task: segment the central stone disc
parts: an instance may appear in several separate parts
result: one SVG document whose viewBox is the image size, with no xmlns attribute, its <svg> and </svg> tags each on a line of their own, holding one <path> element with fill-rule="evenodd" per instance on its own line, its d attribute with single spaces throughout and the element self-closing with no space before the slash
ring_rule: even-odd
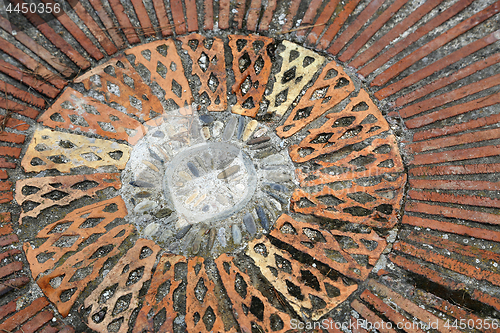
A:
<svg viewBox="0 0 500 333">
<path fill-rule="evenodd" d="M 192 147 L 177 154 L 166 169 L 164 180 L 165 194 L 174 204 L 175 208 L 179 215 L 185 218 L 179 220 L 178 227 L 182 227 L 188 223 L 208 222 L 226 218 L 243 208 L 253 196 L 257 185 L 257 173 L 250 157 L 234 145 L 226 143 L 211 142 Z"/>
</svg>

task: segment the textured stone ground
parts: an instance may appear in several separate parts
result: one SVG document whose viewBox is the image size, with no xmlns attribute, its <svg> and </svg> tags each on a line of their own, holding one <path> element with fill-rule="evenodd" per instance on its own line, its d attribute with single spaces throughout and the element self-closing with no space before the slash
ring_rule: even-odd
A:
<svg viewBox="0 0 500 333">
<path fill-rule="evenodd" d="M 0 329 L 6 332 L 283 332 L 322 323 L 319 332 L 499 332 L 500 320 L 498 152 L 500 2 L 488 1 L 281 1 L 183 1 L 88 0 L 57 2 L 63 10 L 56 15 L 11 13 L 0 19 L 0 85 L 0 166 L 1 244 Z"/>
</svg>

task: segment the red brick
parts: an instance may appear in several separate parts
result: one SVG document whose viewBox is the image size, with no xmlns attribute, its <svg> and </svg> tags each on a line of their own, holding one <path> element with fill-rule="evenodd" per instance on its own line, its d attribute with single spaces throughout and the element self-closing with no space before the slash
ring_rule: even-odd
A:
<svg viewBox="0 0 500 333">
<path fill-rule="evenodd" d="M 28 91 L 20 89 L 6 82 L 0 82 L 0 89 L 4 92 L 6 92 L 19 99 L 29 104 L 34 105 L 41 108 L 44 108 L 46 104 L 45 100 L 43 98 L 37 97 Z"/>
<path fill-rule="evenodd" d="M 162 0 L 153 0 L 153 3 L 156 14 L 159 24 L 159 28 L 161 32 L 162 36 L 168 36 L 172 35 L 172 26 L 167 15 L 165 4 Z"/>
<path fill-rule="evenodd" d="M 9 302 L 11 303 L 7 303 L 7 304 L 0 307 L 0 321 L 8 315 L 16 311 L 16 302 L 14 301 Z"/>
<path fill-rule="evenodd" d="M 344 24 L 347 19 L 354 10 L 360 1 L 361 0 L 351 0 L 346 4 L 341 12 L 337 16 L 322 37 L 318 43 L 317 48 L 323 50 L 328 47 L 330 43 Z"/>
<path fill-rule="evenodd" d="M 6 246 L 19 241 L 18 236 L 15 234 L 11 234 L 6 236 L 0 237 L 0 247 Z"/>
<path fill-rule="evenodd" d="M 395 93 L 420 81 L 444 68 L 461 60 L 471 54 L 489 45 L 494 43 L 500 38 L 495 36 L 500 36 L 500 31 L 496 31 L 481 39 L 471 43 L 456 51 L 451 53 L 446 56 L 427 66 L 422 68 L 406 77 L 376 92 L 376 97 L 380 99 L 385 98 Z"/>
<path fill-rule="evenodd" d="M 320 35 L 325 28 L 325 26 L 328 22 L 338 6 L 339 0 L 331 0 L 325 7 L 320 14 L 318 18 L 313 27 L 309 33 L 307 37 L 307 43 L 312 44 L 316 44 L 317 41 Z M 298 34 L 303 32 L 307 30 L 300 30 L 297 34 Z"/>
<path fill-rule="evenodd" d="M 21 251 L 17 249 L 12 249 L 10 250 L 5 251 L 1 253 L 0 254 L 0 261 L 4 259 L 14 255 L 22 253 L 21 252 Z"/>
<path fill-rule="evenodd" d="M 410 216 L 405 215 L 403 218 L 402 223 L 423 228 L 428 228 L 439 231 L 457 234 L 496 242 L 500 242 L 500 232 L 492 230 L 483 229 L 470 227 L 454 223 L 440 221 L 429 219 Z"/>
<path fill-rule="evenodd" d="M 6 53 L 18 61 L 31 71 L 35 73 L 58 88 L 58 89 L 62 89 L 68 82 L 57 75 L 51 71 L 46 67 L 18 48 L 6 40 L 0 37 L 0 48 Z M 2 85 L 0 88 L 3 90 L 7 88 L 6 86 Z"/>
<path fill-rule="evenodd" d="M 466 276 L 474 278 L 477 280 L 484 280 L 496 285 L 500 285 L 500 275 L 487 271 L 481 269 L 463 262 L 441 255 L 433 251 L 418 248 L 405 242 L 396 242 L 393 247 L 393 250 L 402 252 L 416 257 L 442 267 Z"/>
<path fill-rule="evenodd" d="M 20 104 L 14 101 L 5 99 L 0 97 L 0 108 L 2 108 L 19 114 L 28 117 L 32 119 L 35 119 L 38 115 L 39 112 L 29 107 Z M 0 59 L 0 69 L 2 66 L 1 60 Z M 58 92 L 58 90 L 56 90 L 56 95 Z"/>
<path fill-rule="evenodd" d="M 351 304 L 352 308 L 357 311 L 360 315 L 373 325 L 375 325 L 381 328 L 377 330 L 382 333 L 396 333 L 398 332 L 391 328 L 387 328 L 382 319 L 372 311 L 366 306 L 357 300 L 354 300 Z"/>
<path fill-rule="evenodd" d="M 171 10 L 172 14 L 175 31 L 177 35 L 181 35 L 185 34 L 187 30 L 186 28 L 186 24 L 184 19 L 184 15 L 183 8 L 181 0 L 171 0 L 170 3 Z"/>
<path fill-rule="evenodd" d="M 0 330 L 12 331 L 12 330 L 26 321 L 50 303 L 45 299 L 47 298 L 41 297 L 31 302 L 27 307 L 26 307 L 15 314 L 9 318 L 0 325 Z"/>
<path fill-rule="evenodd" d="M 0 213 L 0 223 L 6 223 L 11 222 L 11 213 L 9 212 L 3 212 L 5 213 Z"/>
<path fill-rule="evenodd" d="M 204 0 L 204 29 L 207 30 L 213 30 L 213 26 L 214 22 L 213 13 L 214 8 L 213 7 L 213 0 Z"/>
<path fill-rule="evenodd" d="M 252 31 L 256 31 L 259 18 L 260 14 L 262 0 L 251 0 L 250 7 L 248 10 L 247 20 L 247 24 L 246 29 Z"/>
<path fill-rule="evenodd" d="M 63 37 L 57 33 L 37 14 L 28 12 L 29 13 L 24 14 L 29 21 L 49 40 L 60 50 L 68 56 L 71 60 L 77 64 L 80 68 L 85 69 L 91 66 L 90 62 L 87 60 L 72 47 L 69 43 L 65 41 Z M 22 0 L 12 0 L 13 4 L 19 4 L 20 6 L 25 2 Z"/>
<path fill-rule="evenodd" d="M 499 84 L 500 74 L 498 74 L 487 78 L 462 87 L 457 89 L 420 102 L 399 110 L 401 117 L 406 118 L 410 117 L 446 104 L 474 94 L 481 91 L 488 89 Z"/>
<path fill-rule="evenodd" d="M 0 158 L 0 168 L 6 168 L 13 169 L 17 166 L 16 165 L 15 163 L 7 162 L 8 161 L 4 158 Z"/>
<path fill-rule="evenodd" d="M 26 136 L 21 134 L 14 133 L 8 132 L 2 131 L 4 132 L 0 132 L 0 141 L 4 142 L 8 142 L 17 144 L 21 144 L 24 143 Z"/>
<path fill-rule="evenodd" d="M 48 51 L 26 34 L 20 29 L 3 17 L 0 17 L 0 27 L 12 35 L 12 31 L 16 31 L 15 38 L 24 45 L 55 69 L 65 76 L 71 76 L 74 72 L 71 68 L 66 65 L 57 58 L 53 56 L 51 52 Z M 67 15 L 63 14 L 64 15 L 58 15 L 58 18 Z M 78 40 L 81 42 L 79 38 Z"/>
<path fill-rule="evenodd" d="M 414 179 L 410 179 L 410 186 L 413 188 L 438 189 L 449 190 L 459 190 L 492 191 L 496 191 L 500 190 L 500 182 L 482 181 L 455 180 L 432 180 Z"/>
<path fill-rule="evenodd" d="M 12 201 L 13 199 L 13 193 L 11 192 L 8 192 L 4 193 L 0 193 L 0 203 L 8 203 Z"/>
<path fill-rule="evenodd" d="M 340 61 L 346 62 L 354 56 L 370 39 L 376 32 L 380 30 L 385 23 L 408 1 L 406 0 L 396 0 L 379 16 L 366 28 L 346 50 L 339 57 Z"/>
<path fill-rule="evenodd" d="M 413 273 L 424 277 L 433 282 L 446 287 L 453 290 L 460 290 L 466 287 L 464 283 L 459 283 L 443 277 L 435 270 L 427 267 L 415 261 L 410 260 L 394 253 L 390 253 L 389 256 L 390 261 L 402 268 Z"/>
<path fill-rule="evenodd" d="M 483 69 L 496 64 L 500 62 L 500 54 L 498 53 L 491 56 L 486 59 L 480 60 L 470 65 L 459 70 L 451 75 L 446 76 L 428 84 L 420 88 L 410 92 L 398 98 L 395 102 L 395 106 L 402 106 L 406 104 L 422 97 L 430 93 L 468 76 L 473 74 Z"/>
<path fill-rule="evenodd" d="M 491 207 L 500 208 L 500 200 L 498 199 L 491 198 L 479 196 L 459 195 L 439 193 L 434 192 L 410 190 L 408 193 L 409 197 L 415 200 L 440 202 L 451 203 L 466 205 L 478 206 L 487 207 Z"/>
<path fill-rule="evenodd" d="M 0 268 L 0 278 L 3 278 L 8 276 L 23 269 L 23 263 L 21 262 L 13 262 L 1 267 Z"/>
<path fill-rule="evenodd" d="M 475 0 L 461 0 L 456 3 L 420 27 L 412 33 L 394 45 L 391 49 L 386 50 L 377 58 L 358 71 L 358 73 L 365 77 L 374 71 L 379 68 L 389 60 L 428 33 L 457 14 L 472 3 Z"/>
<path fill-rule="evenodd" d="M 219 9 L 219 23 L 218 25 L 220 29 L 228 29 L 229 27 L 230 6 L 230 0 L 220 0 Z"/>
<path fill-rule="evenodd" d="M 30 278 L 26 276 L 20 276 L 22 277 L 12 278 L 14 279 L 4 280 L 4 281 L 0 283 L 0 296 L 4 295 L 9 292 L 15 289 L 18 289 L 22 287 L 30 282 Z"/>
<path fill-rule="evenodd" d="M 288 9 L 287 15 L 285 19 L 286 22 L 282 28 L 282 32 L 286 32 L 292 28 L 294 21 L 294 19 L 297 14 L 299 6 L 301 2 L 301 0 L 292 0 L 290 1 L 289 2 L 290 6 Z"/>
<path fill-rule="evenodd" d="M 5 121 L 5 116 L 0 116 L 0 123 L 4 124 L 6 128 L 17 129 L 15 130 L 22 131 L 26 131 L 30 126 L 25 122 L 21 120 L 14 118 L 10 115 Z"/>
<path fill-rule="evenodd" d="M 370 84 L 372 86 L 379 86 L 387 83 L 390 79 L 395 77 L 406 69 L 432 52 L 486 20 L 500 11 L 500 3 L 497 2 L 478 13 L 456 25 L 456 26 L 441 34 L 436 38 L 418 49 L 402 59 L 377 76 Z M 375 94 L 378 99 L 382 98 Z"/>
<path fill-rule="evenodd" d="M 190 32 L 198 31 L 198 17 L 196 1 L 194 0 L 185 0 L 186 16 L 187 22 L 187 31 Z"/>
<path fill-rule="evenodd" d="M 416 165 L 431 164 L 447 162 L 465 160 L 493 156 L 500 154 L 500 144 L 495 146 L 488 146 L 473 148 L 457 150 L 443 151 L 445 152 L 415 155 L 413 160 L 409 163 L 412 165 Z"/>
<path fill-rule="evenodd" d="M 7 174 L 6 170 L 0 170 L 0 179 L 4 180 L 8 178 L 8 174 Z"/>
<path fill-rule="evenodd" d="M 245 5 L 245 0 L 236 0 L 235 8 L 234 9 L 238 11 L 234 14 L 233 20 L 237 23 L 238 30 L 239 29 L 241 30 L 243 27 L 243 20 L 245 13 L 245 9 L 246 3 Z"/>
<path fill-rule="evenodd" d="M 417 22 L 424 16 L 444 0 L 436 0 L 434 1 L 425 2 L 407 16 L 404 20 L 399 23 L 386 34 L 378 40 L 365 51 L 348 64 L 351 66 L 357 68 L 366 64 L 371 59 L 377 55 L 383 49 L 391 43 L 395 39 L 398 37 Z"/>
<path fill-rule="evenodd" d="M 352 333 L 368 333 L 368 331 L 363 328 L 362 327 L 357 325 L 353 325 L 352 328 Z M 357 321 L 357 319 L 351 316 L 350 319 L 352 323 L 356 323 Z M 334 331 L 332 332 L 339 333 L 335 331 Z M 341 330 L 340 333 L 342 333 Z"/>
<path fill-rule="evenodd" d="M 437 175 L 452 175 L 475 174 L 480 174 L 493 173 L 500 172 L 500 164 L 468 164 L 466 165 L 457 165 L 435 166 L 425 166 L 413 168 L 409 169 L 409 174 L 413 176 L 428 175 L 426 176 Z"/>
<path fill-rule="evenodd" d="M 67 325 L 68 326 L 62 327 L 64 328 L 60 331 L 58 332 L 61 333 L 74 333 L 75 331 L 72 327 Z"/>
<path fill-rule="evenodd" d="M 54 317 L 52 313 L 52 312 L 47 311 L 43 311 L 37 315 L 25 324 L 18 330 L 14 333 L 32 333 L 36 331 L 41 327 L 48 322 Z"/>
<path fill-rule="evenodd" d="M 139 43 L 141 41 L 137 35 L 135 28 L 131 23 L 127 15 L 125 14 L 123 5 L 121 4 L 120 0 L 108 0 L 111 7 L 116 17 L 122 31 L 129 42 L 131 44 Z"/>
<path fill-rule="evenodd" d="M 117 50 L 116 46 L 120 49 L 124 48 L 125 44 L 123 39 L 117 30 L 115 25 L 104 8 L 101 1 L 89 0 L 92 6 L 105 28 L 111 37 L 113 42 L 110 41 L 108 37 L 104 35 L 104 31 L 102 31 L 96 24 L 97 30 L 93 29 L 92 32 L 101 45 L 102 45 L 103 41 L 106 45 L 106 47 L 103 46 L 106 52 L 110 55 L 114 54 Z M 84 20 L 86 24 L 89 22 L 96 23 L 90 16 L 88 19 Z"/>
<path fill-rule="evenodd" d="M 380 7 L 384 2 L 383 0 L 374 0 L 369 2 L 369 3 L 357 17 L 355 21 L 351 23 L 347 29 L 339 36 L 328 50 L 328 52 L 334 55 L 338 54 L 342 49 L 349 41 L 361 28 L 374 14 Z"/>
<path fill-rule="evenodd" d="M 151 21 L 147 12 L 144 4 L 142 0 L 131 0 L 133 6 L 135 10 L 136 15 L 140 23 L 144 36 L 147 37 L 155 35 L 155 32 L 152 25 Z M 188 7 L 188 3 L 186 1 L 186 7 Z"/>
<path fill-rule="evenodd" d="M 301 22 L 301 26 L 305 26 L 310 25 L 312 24 L 314 19 L 316 16 L 317 12 L 323 1 L 321 0 L 311 0 L 303 17 Z M 304 36 L 307 29 L 303 29 L 296 32 L 297 37 L 298 36 Z"/>
<path fill-rule="evenodd" d="M 395 311 L 388 305 L 370 291 L 366 290 L 360 295 L 360 299 L 372 305 L 377 311 L 381 313 L 391 321 L 391 322 L 404 324 L 413 322 L 399 313 Z M 409 329 L 404 331 L 415 333 L 423 333 L 423 331 L 417 328 L 415 329 Z"/>
<path fill-rule="evenodd" d="M 48 325 L 47 325 L 38 331 L 38 333 L 55 333 L 60 332 L 59 328 Z"/>
<path fill-rule="evenodd" d="M 472 298 L 489 305 L 493 307 L 498 311 L 500 311 L 500 299 L 490 295 L 484 293 L 476 289 L 477 290 L 474 290 L 472 294 Z"/>
<path fill-rule="evenodd" d="M 60 90 L 48 84 L 37 78 L 32 74 L 22 70 L 0 59 L 0 71 L 9 76 L 30 86 L 35 89 L 35 90 L 52 98 L 56 97 Z M 4 100 L 3 98 L 0 100 Z"/>
<path fill-rule="evenodd" d="M 418 212 L 428 214 L 438 215 L 451 218 L 463 219 L 477 222 L 498 225 L 500 224 L 500 220 L 496 214 L 491 214 L 478 211 L 469 210 L 458 208 L 440 206 L 417 202 L 410 202 L 405 206 L 405 210 L 411 212 Z"/>
<path fill-rule="evenodd" d="M 19 158 L 21 152 L 21 148 L 0 146 L 0 156 L 8 156 L 16 158 Z"/>
<path fill-rule="evenodd" d="M 13 232 L 13 230 L 11 226 L 9 225 L 4 226 L 0 227 L 0 236 L 8 235 L 9 234 Z"/>
<path fill-rule="evenodd" d="M 0 191 L 6 191 L 10 190 L 13 184 L 11 183 L 13 182 L 7 181 L 3 181 L 5 182 L 0 182 Z"/>
<path fill-rule="evenodd" d="M 261 20 L 259 24 L 259 31 L 266 31 L 268 30 L 272 20 L 274 12 L 276 9 L 277 4 L 277 0 L 268 0 L 268 3 L 266 7 Z"/>
</svg>

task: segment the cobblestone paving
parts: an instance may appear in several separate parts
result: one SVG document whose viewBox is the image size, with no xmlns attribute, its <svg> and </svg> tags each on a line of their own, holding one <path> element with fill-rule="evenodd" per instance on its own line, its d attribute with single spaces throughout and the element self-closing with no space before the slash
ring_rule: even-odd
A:
<svg viewBox="0 0 500 333">
<path fill-rule="evenodd" d="M 256 332 L 319 331 L 338 332 L 498 332 L 500 324 L 498 161 L 498 83 L 500 2 L 490 1 L 318 1 L 180 1 L 91 0 L 61 2 L 62 13 L 54 16 L 46 13 L 12 13 L 0 18 L 0 142 L 0 279 L 0 330 L 8 332 Z M 7 3 L 22 5 L 24 0 L 12 0 Z"/>
</svg>

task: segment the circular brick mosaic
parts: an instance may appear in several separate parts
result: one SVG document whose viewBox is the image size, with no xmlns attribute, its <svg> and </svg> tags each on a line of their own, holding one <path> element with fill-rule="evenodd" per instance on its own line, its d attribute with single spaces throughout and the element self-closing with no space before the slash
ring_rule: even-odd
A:
<svg viewBox="0 0 500 333">
<path fill-rule="evenodd" d="M 41 125 L 34 133 L 21 162 L 27 177 L 17 182 L 16 200 L 22 207 L 21 219 L 34 219 L 54 204 L 63 207 L 84 196 L 100 195 L 98 202 L 69 211 L 58 221 L 45 216 L 36 235 L 23 244 L 35 281 L 64 317 L 74 308 L 91 329 L 102 332 L 176 331 L 185 324 L 191 331 L 250 330 L 283 331 L 290 329 L 292 312 L 315 321 L 345 301 L 366 278 L 394 235 L 406 179 L 396 142 L 383 116 L 366 91 L 335 62 L 289 41 L 277 42 L 268 37 L 233 35 L 223 38 L 192 34 L 175 40 L 168 39 L 140 45 L 76 78 L 39 120 Z M 141 303 L 139 312 L 132 312 Z"/>
</svg>

